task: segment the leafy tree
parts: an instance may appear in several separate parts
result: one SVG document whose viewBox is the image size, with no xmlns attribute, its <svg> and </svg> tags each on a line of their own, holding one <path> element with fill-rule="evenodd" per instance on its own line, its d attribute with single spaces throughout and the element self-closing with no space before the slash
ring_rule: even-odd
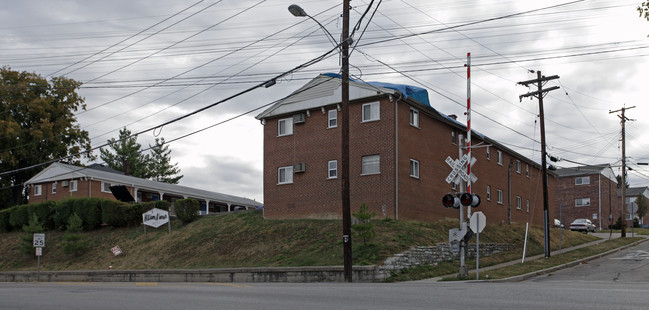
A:
<svg viewBox="0 0 649 310">
<path fill-rule="evenodd" d="M 617 188 L 621 188 L 622 182 L 622 177 L 621 175 L 617 175 L 616 177 L 617 183 Z M 625 180 L 625 188 L 629 189 L 628 176 Z"/>
<path fill-rule="evenodd" d="M 129 170 L 129 174 L 136 177 L 148 179 L 150 177 L 149 168 L 150 156 L 141 152 L 141 145 L 137 141 L 137 135 L 132 135 L 131 131 L 125 127 L 119 131 L 119 139 L 112 138 L 107 141 L 112 150 L 102 148 L 100 151 L 100 158 L 110 167 L 116 170 L 124 172 L 126 171 L 126 165 L 128 162 Z"/>
<path fill-rule="evenodd" d="M 636 8 L 639 13 L 639 17 L 644 17 L 648 22 L 649 20 L 649 2 L 642 2 L 642 4 Z"/>
<path fill-rule="evenodd" d="M 23 184 L 41 169 L 16 170 L 60 158 L 72 164 L 80 164 L 82 157 L 93 159 L 88 132 L 81 129 L 77 122 L 75 113 L 86 108 L 84 101 L 76 92 L 82 83 L 63 77 L 53 77 L 49 81 L 35 73 L 13 71 L 8 67 L 1 67 L 0 72 L 0 134 L 0 171 L 9 173 L 0 176 L 0 210 L 15 205 L 26 203 L 26 195 Z"/>
<path fill-rule="evenodd" d="M 171 160 L 169 146 L 165 144 L 164 138 L 156 138 L 154 146 L 149 145 L 151 149 L 151 155 L 149 165 L 149 171 L 152 180 L 173 184 L 177 184 L 184 175 L 178 175 L 181 169 L 177 167 L 177 163 L 171 164 Z"/>
<path fill-rule="evenodd" d="M 364 264 L 375 260 L 378 254 L 378 246 L 374 243 L 370 241 L 376 237 L 376 232 L 374 228 L 374 224 L 370 220 L 377 214 L 374 212 L 370 212 L 368 207 L 364 202 L 358 211 L 352 214 L 358 222 L 351 227 L 355 234 L 362 242 L 362 243 L 356 245 L 352 252 L 353 258 L 357 263 Z"/>
</svg>

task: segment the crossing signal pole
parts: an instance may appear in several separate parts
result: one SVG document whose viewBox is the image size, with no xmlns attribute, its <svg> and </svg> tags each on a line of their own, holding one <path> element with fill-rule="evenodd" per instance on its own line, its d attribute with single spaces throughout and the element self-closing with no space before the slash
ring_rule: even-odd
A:
<svg viewBox="0 0 649 310">
<path fill-rule="evenodd" d="M 626 237 L 626 181 L 626 164 L 625 141 L 625 125 L 626 121 L 635 121 L 631 119 L 628 119 L 625 115 L 625 110 L 635 108 L 635 106 L 627 108 L 625 107 L 615 111 L 609 111 L 609 114 L 619 112 L 622 114 L 617 116 L 621 119 L 622 133 L 622 166 L 621 183 L 622 207 L 622 218 L 621 237 Z M 632 216 L 632 220 L 631 225 L 633 225 L 633 213 Z"/>
<path fill-rule="evenodd" d="M 558 75 L 548 77 L 542 76 L 541 71 L 537 71 L 537 79 L 519 82 L 517 83 L 524 86 L 532 84 L 537 84 L 537 90 L 523 95 L 518 96 L 520 100 L 525 97 L 537 97 L 539 104 L 539 113 L 541 132 L 541 148 L 543 195 L 544 224 L 545 256 L 546 258 L 550 258 L 549 222 L 549 212 L 548 189 L 547 167 L 546 156 L 545 128 L 544 121 L 543 98 L 547 93 L 553 90 L 559 89 L 559 86 L 553 86 L 543 90 L 543 87 L 547 81 L 558 79 Z"/>
</svg>

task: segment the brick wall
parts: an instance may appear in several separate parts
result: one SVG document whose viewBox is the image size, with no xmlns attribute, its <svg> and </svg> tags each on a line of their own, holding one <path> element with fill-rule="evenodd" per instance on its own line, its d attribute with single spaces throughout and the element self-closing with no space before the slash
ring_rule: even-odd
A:
<svg viewBox="0 0 649 310">
<path fill-rule="evenodd" d="M 621 198 L 617 198 L 617 183 L 598 173 L 585 174 L 560 177 L 556 179 L 556 192 L 554 204 L 555 214 L 558 220 L 561 207 L 561 213 L 562 223 L 567 226 L 574 220 L 578 218 L 585 218 L 589 219 L 600 229 L 600 218 L 601 220 L 601 228 L 606 229 L 609 224 L 609 214 L 611 214 L 612 221 L 615 222 L 622 212 L 622 205 Z M 591 198 L 589 206 L 577 206 L 575 199 Z M 589 184 L 575 184 L 575 178 L 589 177 Z"/>
</svg>

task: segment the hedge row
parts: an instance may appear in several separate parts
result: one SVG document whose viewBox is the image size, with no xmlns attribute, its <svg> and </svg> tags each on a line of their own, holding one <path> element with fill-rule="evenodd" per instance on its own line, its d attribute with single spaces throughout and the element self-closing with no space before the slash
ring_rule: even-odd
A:
<svg viewBox="0 0 649 310">
<path fill-rule="evenodd" d="M 83 198 L 81 199 L 69 199 L 57 202 L 53 201 L 16 206 L 6 209 L 0 210 L 0 231 L 20 230 L 24 225 L 28 224 L 30 214 L 36 214 L 43 227 L 47 230 L 59 229 L 65 230 L 71 215 L 75 213 L 82 219 L 83 230 L 90 230 L 97 229 L 103 224 L 115 227 L 122 227 L 138 225 L 142 222 L 142 213 L 154 208 L 169 210 L 170 203 L 166 201 L 159 201 L 144 203 L 128 204 L 113 200 L 94 198 Z"/>
</svg>

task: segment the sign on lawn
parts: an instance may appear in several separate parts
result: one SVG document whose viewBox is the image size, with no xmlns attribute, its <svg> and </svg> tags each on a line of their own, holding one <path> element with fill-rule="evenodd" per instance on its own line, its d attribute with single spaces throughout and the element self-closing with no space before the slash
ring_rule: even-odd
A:
<svg viewBox="0 0 649 310">
<path fill-rule="evenodd" d="M 143 222 L 145 225 L 157 228 L 169 222 L 169 212 L 158 208 L 154 208 L 142 214 L 143 218 Z"/>
</svg>

